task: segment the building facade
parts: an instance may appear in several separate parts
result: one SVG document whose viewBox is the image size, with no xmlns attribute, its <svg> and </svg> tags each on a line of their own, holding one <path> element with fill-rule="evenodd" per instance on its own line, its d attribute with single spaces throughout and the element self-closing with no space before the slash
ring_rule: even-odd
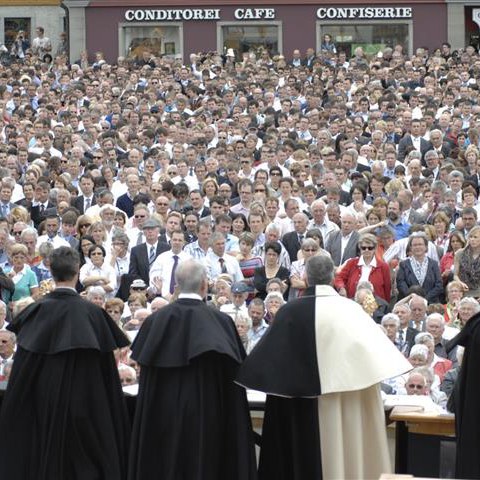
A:
<svg viewBox="0 0 480 480">
<path fill-rule="evenodd" d="M 27 39 L 31 42 L 35 35 L 35 28 L 41 25 L 45 30 L 45 35 L 51 39 L 52 43 L 52 51 L 55 52 L 60 39 L 60 34 L 67 29 L 67 17 L 65 9 L 62 8 L 60 0 L 2 0 L 0 3 L 0 44 L 4 44 L 8 49 L 11 46 L 19 30 L 24 30 Z"/>
<path fill-rule="evenodd" d="M 79 2 L 71 0 L 66 5 L 80 3 L 87 4 L 84 8 L 84 18 L 86 35 L 84 47 L 91 52 L 101 49 L 109 62 L 120 56 L 133 56 L 147 48 L 158 54 L 188 56 L 191 52 L 226 51 L 231 47 L 239 57 L 245 51 L 265 46 L 273 54 L 280 53 L 289 58 L 296 47 L 303 53 L 309 47 L 319 50 L 324 33 L 331 35 L 336 45 L 350 55 L 357 46 L 361 46 L 371 54 L 388 46 L 403 45 L 405 51 L 411 54 L 416 47 L 425 46 L 432 48 L 438 46 L 447 39 L 447 3 L 433 0 L 415 2 L 374 0 L 367 5 L 359 0 L 348 3 L 337 1 L 323 3 L 307 0 L 297 3 L 282 0 L 242 3 L 237 0 L 220 2 L 211 0 L 191 1 L 170 0 L 164 4 L 154 0 L 143 0 L 135 3 L 127 0 L 94 0 Z M 74 16 L 70 7 L 72 29 Z M 435 22 L 432 22 L 432 12 L 435 12 Z M 71 42 L 80 46 L 81 42 Z"/>
</svg>

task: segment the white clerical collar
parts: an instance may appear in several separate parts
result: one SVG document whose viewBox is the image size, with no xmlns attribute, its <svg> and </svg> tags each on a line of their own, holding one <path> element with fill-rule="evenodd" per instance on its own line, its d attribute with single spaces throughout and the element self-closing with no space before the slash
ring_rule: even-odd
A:
<svg viewBox="0 0 480 480">
<path fill-rule="evenodd" d="M 180 293 L 178 297 L 178 299 L 193 299 L 203 301 L 202 297 L 198 294 L 194 293 Z"/>
</svg>

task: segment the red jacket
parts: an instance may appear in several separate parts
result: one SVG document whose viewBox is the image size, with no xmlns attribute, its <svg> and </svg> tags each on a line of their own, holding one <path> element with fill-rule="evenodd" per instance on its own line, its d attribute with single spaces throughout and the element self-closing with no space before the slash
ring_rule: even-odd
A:
<svg viewBox="0 0 480 480">
<path fill-rule="evenodd" d="M 361 276 L 362 267 L 358 265 L 359 257 L 355 257 L 347 261 L 341 270 L 337 274 L 335 278 L 334 284 L 337 289 L 344 288 L 346 289 L 348 298 L 354 298 L 357 286 Z M 377 266 L 372 268 L 368 280 L 373 286 L 375 295 L 383 299 L 389 303 L 391 295 L 391 284 L 390 269 L 387 263 L 377 258 L 376 260 Z"/>
</svg>

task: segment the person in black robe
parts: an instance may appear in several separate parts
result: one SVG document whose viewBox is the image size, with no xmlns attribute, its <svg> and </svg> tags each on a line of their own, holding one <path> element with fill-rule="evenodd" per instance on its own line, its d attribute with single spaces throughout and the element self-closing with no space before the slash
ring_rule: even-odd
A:
<svg viewBox="0 0 480 480">
<path fill-rule="evenodd" d="M 205 268 L 193 260 L 187 260 L 176 269 L 176 281 L 181 293 L 176 301 L 147 317 L 132 346 L 132 356 L 141 366 L 139 389 L 133 428 L 129 466 L 129 480 L 248 480 L 257 478 L 253 436 L 245 391 L 233 382 L 245 354 L 240 338 L 230 317 L 208 306 L 202 301 L 208 290 L 208 281 Z"/>
<path fill-rule="evenodd" d="M 130 429 L 122 391 L 113 351 L 129 344 L 128 340 L 104 310 L 80 297 L 74 289 L 79 273 L 79 257 L 77 252 L 68 247 L 62 247 L 53 251 L 50 258 L 50 268 L 57 288 L 37 302 L 27 307 L 8 328 L 17 334 L 17 349 L 0 416 L 0 478 L 20 480 L 121 480 L 126 478 Z"/>
<path fill-rule="evenodd" d="M 278 311 L 272 325 L 245 360 L 239 371 L 237 382 L 245 387 L 267 393 L 258 474 L 260 480 L 318 480 L 379 478 L 382 473 L 389 473 L 391 468 L 388 451 L 383 406 L 380 395 L 380 381 L 408 371 L 412 367 L 358 303 L 340 296 L 332 287 L 334 264 L 328 256 L 314 256 L 307 262 L 306 271 L 308 287 L 302 297 L 289 302 Z"/>
<path fill-rule="evenodd" d="M 461 332 L 448 342 L 446 348 L 448 353 L 458 345 L 465 347 L 461 368 L 448 404 L 448 409 L 455 414 L 456 436 L 456 463 L 455 478 L 476 479 L 480 478 L 480 381 L 480 314 L 477 313 L 466 323 Z"/>
</svg>

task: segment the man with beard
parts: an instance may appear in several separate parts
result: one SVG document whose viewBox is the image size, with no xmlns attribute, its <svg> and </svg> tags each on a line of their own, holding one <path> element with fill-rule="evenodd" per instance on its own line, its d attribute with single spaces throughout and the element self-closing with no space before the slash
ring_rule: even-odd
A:
<svg viewBox="0 0 480 480">
<path fill-rule="evenodd" d="M 334 264 L 330 258 L 321 255 L 310 258 L 306 267 L 307 288 L 303 296 L 288 303 L 279 310 L 272 325 L 242 365 L 236 381 L 243 386 L 267 393 L 259 468 L 259 480 L 373 479 L 391 471 L 382 400 L 380 394 L 380 381 L 397 376 L 412 368 L 403 356 L 360 305 L 339 295 L 333 288 Z"/>
<path fill-rule="evenodd" d="M 388 204 L 387 213 L 388 221 L 389 219 L 388 225 L 394 230 L 395 234 L 395 239 L 397 240 L 408 237 L 409 233 L 409 229 L 411 225 L 403 220 L 401 212 L 403 211 L 403 206 L 399 199 L 395 200 L 391 200 Z"/>
<path fill-rule="evenodd" d="M 20 313 L 8 328 L 17 334 L 17 350 L 0 417 L 0 458 L 2 477 L 20 480 L 41 480 L 64 479 L 89 480 L 96 478 L 108 480 L 121 480 L 126 478 L 126 460 L 128 455 L 129 429 L 127 414 L 113 352 L 128 345 L 128 340 L 105 311 L 80 297 L 74 289 L 78 278 L 80 260 L 77 252 L 69 247 L 61 247 L 51 252 L 50 269 L 56 284 L 55 290 Z"/>
</svg>

